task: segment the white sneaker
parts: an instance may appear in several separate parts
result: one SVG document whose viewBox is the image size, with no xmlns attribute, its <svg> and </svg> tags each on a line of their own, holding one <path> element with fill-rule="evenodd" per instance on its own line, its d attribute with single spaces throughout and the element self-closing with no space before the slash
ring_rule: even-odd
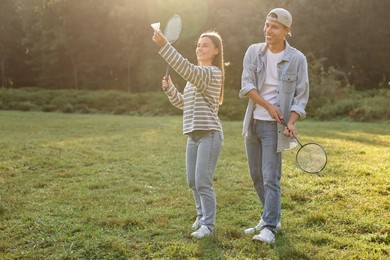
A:
<svg viewBox="0 0 390 260">
<path fill-rule="evenodd" d="M 259 235 L 254 235 L 252 239 L 264 242 L 268 244 L 273 244 L 275 241 L 275 236 L 273 232 L 266 228 L 263 228 Z"/>
<path fill-rule="evenodd" d="M 265 223 L 262 218 L 255 227 L 248 228 L 244 230 L 244 233 L 247 234 L 251 234 L 257 232 L 255 231 L 260 231 L 265 225 Z M 277 230 L 281 229 L 282 227 L 280 222 L 279 221 L 276 227 Z"/>
<path fill-rule="evenodd" d="M 195 230 L 196 230 L 201 227 L 201 218 L 197 217 L 195 221 L 192 226 L 192 229 Z"/>
<path fill-rule="evenodd" d="M 200 239 L 211 234 L 212 233 L 210 229 L 207 227 L 203 225 L 198 229 L 198 230 L 192 233 L 191 232 L 191 236 L 195 237 L 199 239 Z"/>
</svg>

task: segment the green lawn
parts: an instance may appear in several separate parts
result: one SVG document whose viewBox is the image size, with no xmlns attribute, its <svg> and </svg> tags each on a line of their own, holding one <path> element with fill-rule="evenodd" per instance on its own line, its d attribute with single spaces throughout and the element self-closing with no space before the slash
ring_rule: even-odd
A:
<svg viewBox="0 0 390 260">
<path fill-rule="evenodd" d="M 0 111 L 0 259 L 172 259 L 200 258 L 211 259 L 388 259 L 390 255 L 390 125 L 388 121 L 380 123 L 329 122 L 303 121 L 298 126 L 302 143 L 313 141 L 321 143 L 328 152 L 328 166 L 318 175 L 304 174 L 295 167 L 295 151 L 285 152 L 283 159 L 282 196 L 282 231 L 278 233 L 276 243 L 272 246 L 254 242 L 242 232 L 244 228 L 256 224 L 261 210 L 248 173 L 240 122 L 224 122 L 225 140 L 214 182 L 217 198 L 217 229 L 213 236 L 200 240 L 191 238 L 191 226 L 196 216 L 192 195 L 186 184 L 184 159 L 186 138 L 181 134 L 181 117 L 143 117 Z"/>
</svg>

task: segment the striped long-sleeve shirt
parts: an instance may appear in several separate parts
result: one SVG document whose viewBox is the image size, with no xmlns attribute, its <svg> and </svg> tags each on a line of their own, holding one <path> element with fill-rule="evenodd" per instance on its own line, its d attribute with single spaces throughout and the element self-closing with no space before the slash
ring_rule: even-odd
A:
<svg viewBox="0 0 390 260">
<path fill-rule="evenodd" d="M 222 72 L 217 66 L 197 66 L 191 63 L 177 52 L 177 50 L 168 43 L 164 47 L 160 49 L 159 53 L 175 71 L 185 79 L 187 82 L 182 95 L 177 88 L 173 86 L 168 88 L 165 92 L 172 104 L 178 108 L 183 110 L 183 134 L 187 134 L 197 130 L 213 130 L 222 131 L 222 125 L 218 116 L 219 104 L 219 99 L 222 81 Z"/>
</svg>

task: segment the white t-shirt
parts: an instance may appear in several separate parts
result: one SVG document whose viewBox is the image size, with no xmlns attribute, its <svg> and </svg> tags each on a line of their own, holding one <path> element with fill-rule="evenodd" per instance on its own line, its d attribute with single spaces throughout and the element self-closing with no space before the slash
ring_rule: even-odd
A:
<svg viewBox="0 0 390 260">
<path fill-rule="evenodd" d="M 277 100 L 277 89 L 279 81 L 278 76 L 278 71 L 277 64 L 283 59 L 284 51 L 277 53 L 272 53 L 268 48 L 266 53 L 267 57 L 267 63 L 266 67 L 267 69 L 266 74 L 266 78 L 264 83 L 260 90 L 260 96 L 265 100 L 274 105 Z M 254 111 L 254 119 L 261 120 L 272 121 L 276 121 L 269 114 L 267 110 L 263 107 L 257 104 L 256 103 L 256 107 Z"/>
</svg>

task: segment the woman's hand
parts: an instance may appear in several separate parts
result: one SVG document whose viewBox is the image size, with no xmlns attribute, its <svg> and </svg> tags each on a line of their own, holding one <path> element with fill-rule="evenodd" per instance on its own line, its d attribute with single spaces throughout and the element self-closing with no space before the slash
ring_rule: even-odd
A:
<svg viewBox="0 0 390 260">
<path fill-rule="evenodd" d="M 165 91 L 172 87 L 173 85 L 173 83 L 170 77 L 171 76 L 166 76 L 168 77 L 164 77 L 162 81 L 162 89 Z"/>
<path fill-rule="evenodd" d="M 167 38 L 164 35 L 160 30 L 154 30 L 154 33 L 152 39 L 155 44 L 160 47 L 164 47 L 168 42 Z"/>
</svg>

